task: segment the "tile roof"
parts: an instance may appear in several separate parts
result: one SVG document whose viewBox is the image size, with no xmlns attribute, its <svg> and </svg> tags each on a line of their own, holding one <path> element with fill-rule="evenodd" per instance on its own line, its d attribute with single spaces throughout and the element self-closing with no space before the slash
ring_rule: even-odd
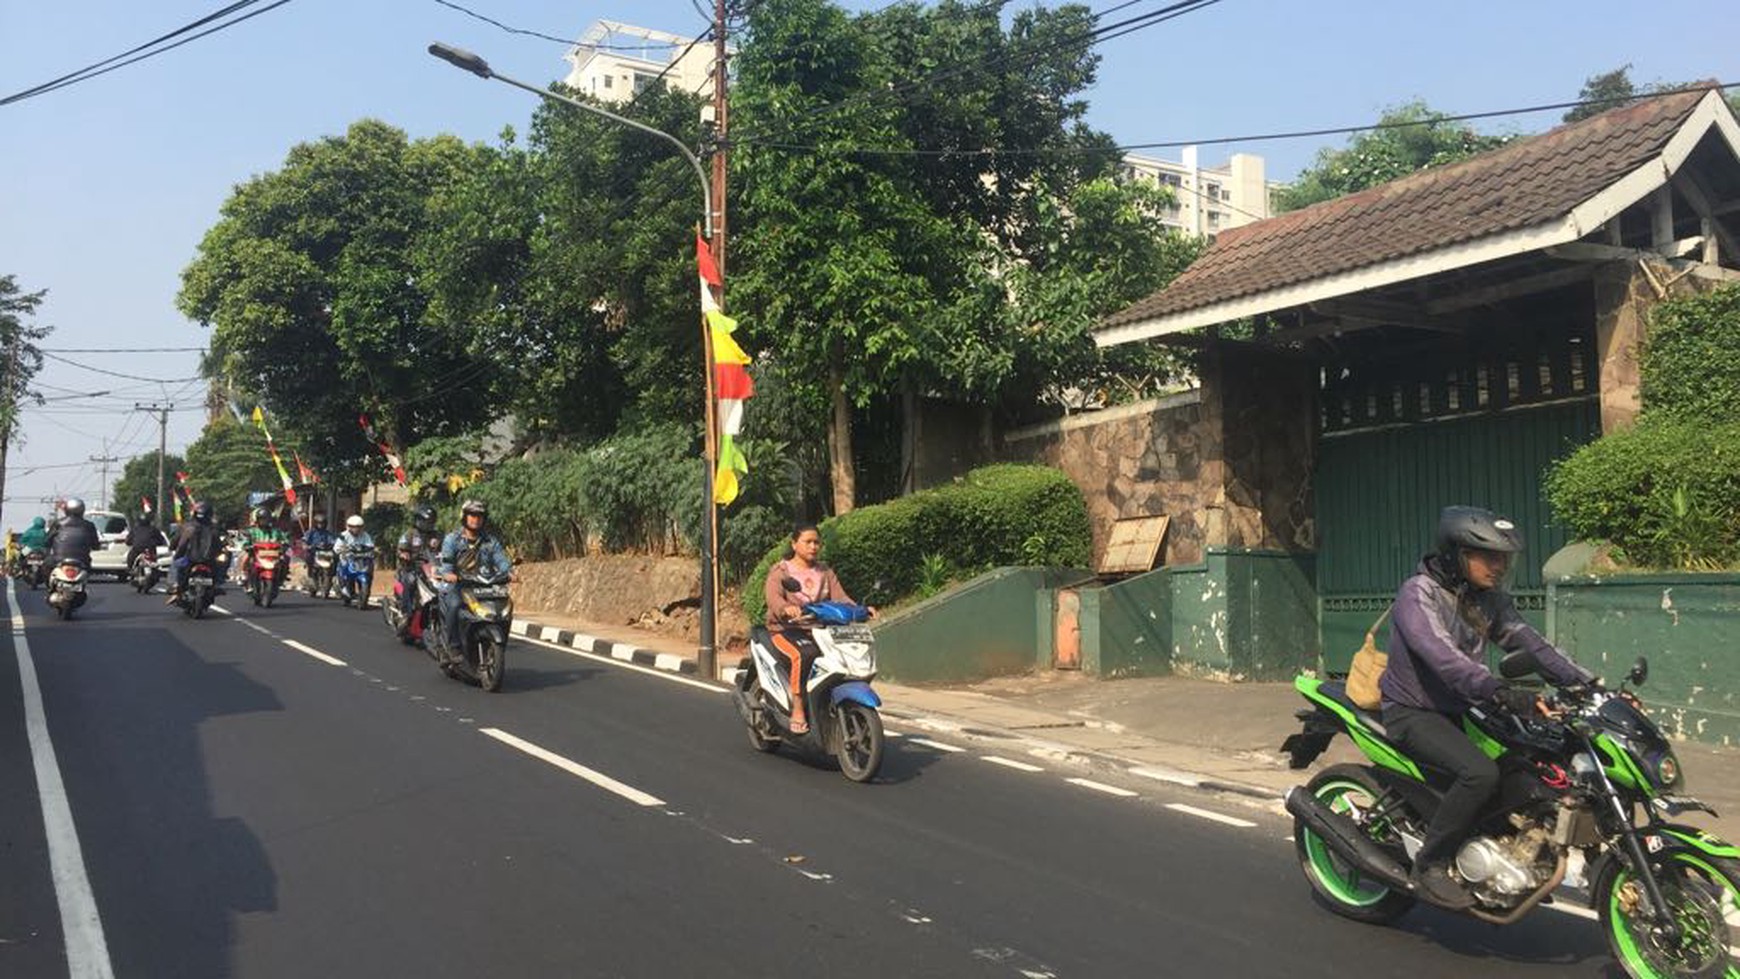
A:
<svg viewBox="0 0 1740 979">
<path fill-rule="evenodd" d="M 1645 100 L 1506 145 L 1457 164 L 1425 170 L 1376 187 L 1223 232 L 1196 262 L 1166 287 L 1102 321 L 1102 329 L 1183 312 L 1558 219 L 1659 154 L 1707 92 L 1695 90 Z"/>
</svg>

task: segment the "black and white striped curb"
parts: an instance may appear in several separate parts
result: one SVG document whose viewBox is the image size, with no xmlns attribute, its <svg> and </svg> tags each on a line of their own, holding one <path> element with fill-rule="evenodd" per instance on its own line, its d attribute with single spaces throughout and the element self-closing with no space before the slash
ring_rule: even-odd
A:
<svg viewBox="0 0 1740 979">
<path fill-rule="evenodd" d="M 510 626 L 511 634 L 564 646 L 614 659 L 676 673 L 692 675 L 698 673 L 695 661 L 676 654 L 656 652 L 626 643 L 613 641 L 553 626 L 547 626 L 523 619 L 515 619 Z"/>
</svg>

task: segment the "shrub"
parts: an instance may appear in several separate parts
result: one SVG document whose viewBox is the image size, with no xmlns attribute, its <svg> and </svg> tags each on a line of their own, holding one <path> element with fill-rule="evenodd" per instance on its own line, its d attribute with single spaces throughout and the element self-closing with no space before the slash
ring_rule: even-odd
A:
<svg viewBox="0 0 1740 979">
<path fill-rule="evenodd" d="M 1666 301 L 1653 308 L 1647 340 L 1641 353 L 1642 396 L 1646 412 L 1711 421 L 1740 422 L 1740 285 L 1729 285 L 1700 295 Z"/>
<path fill-rule="evenodd" d="M 1586 445 L 1552 467 L 1546 481 L 1546 495 L 1557 519 L 1579 539 L 1606 540 L 1618 547 L 1629 562 L 1642 567 L 1700 569 L 1740 563 L 1740 421 L 1716 424 L 1647 413 L 1635 428 L 1607 435 Z"/>
<path fill-rule="evenodd" d="M 872 604 L 889 604 L 917 595 L 927 580 L 926 556 L 942 546 L 945 565 L 968 575 L 1002 565 L 1085 566 L 1091 555 L 1091 534 L 1085 503 L 1078 489 L 1058 470 L 1043 466 L 995 465 L 973 471 L 955 482 L 826 520 L 820 525 L 824 557 L 856 599 Z M 783 533 L 744 582 L 743 605 L 752 622 L 765 618 L 765 598 L 761 586 L 769 569 L 783 554 L 787 542 Z M 933 582 L 938 571 L 933 561 L 927 577 Z"/>
</svg>

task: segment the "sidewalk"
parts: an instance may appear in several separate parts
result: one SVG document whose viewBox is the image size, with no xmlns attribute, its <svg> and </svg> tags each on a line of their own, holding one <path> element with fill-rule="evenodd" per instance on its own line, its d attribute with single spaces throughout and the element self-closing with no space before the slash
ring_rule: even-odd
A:
<svg viewBox="0 0 1740 979">
<path fill-rule="evenodd" d="M 1289 770 L 1278 745 L 1300 727 L 1293 713 L 1307 704 L 1288 683 L 1222 683 L 1176 677 L 1100 680 L 1074 672 L 1050 671 L 965 685 L 916 687 L 877 681 L 886 715 L 932 731 L 1024 743 L 1028 751 L 1093 767 L 1116 768 L 1139 776 L 1237 797 L 1279 813 L 1279 798 L 1311 772 Z M 533 611 L 515 622 L 515 631 L 672 671 L 695 673 L 695 649 L 673 638 L 629 627 L 602 626 Z M 1740 750 L 1679 741 L 1674 748 L 1686 774 L 1685 792 L 1713 806 L 1722 816 L 1691 812 L 1684 819 L 1730 840 L 1740 839 Z M 1337 738 L 1313 767 L 1364 758 L 1347 738 Z M 718 665 L 727 676 L 737 659 L 721 654 Z"/>
</svg>

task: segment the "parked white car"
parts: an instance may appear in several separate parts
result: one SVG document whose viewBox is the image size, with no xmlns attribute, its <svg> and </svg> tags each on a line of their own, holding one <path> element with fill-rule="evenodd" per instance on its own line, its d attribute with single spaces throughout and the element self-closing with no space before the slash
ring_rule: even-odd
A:
<svg viewBox="0 0 1740 979">
<path fill-rule="evenodd" d="M 85 516 L 96 528 L 100 546 L 93 550 L 91 557 L 92 574 L 111 575 L 124 580 L 130 572 L 125 563 L 128 550 L 127 535 L 129 527 L 126 515 L 117 512 L 101 510 L 87 510 Z"/>
</svg>

